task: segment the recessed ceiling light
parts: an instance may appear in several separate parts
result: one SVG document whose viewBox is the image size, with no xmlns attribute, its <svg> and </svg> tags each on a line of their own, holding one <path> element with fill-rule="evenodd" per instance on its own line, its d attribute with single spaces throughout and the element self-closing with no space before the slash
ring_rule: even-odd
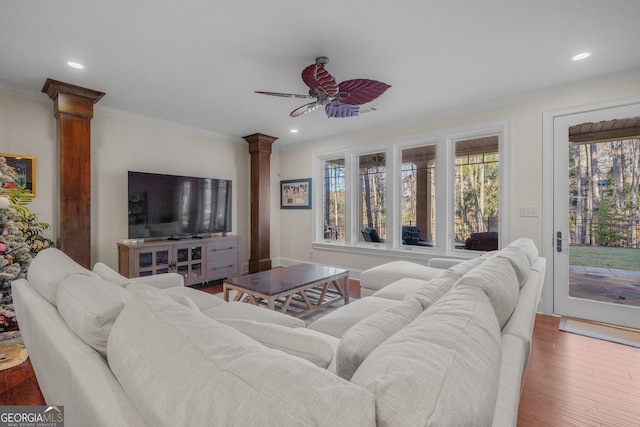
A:
<svg viewBox="0 0 640 427">
<path fill-rule="evenodd" d="M 573 57 L 572 60 L 576 61 L 585 59 L 591 55 L 589 52 L 585 52 L 578 54 Z"/>
<path fill-rule="evenodd" d="M 290 133 L 298 133 L 298 129 L 290 129 Z"/>
<path fill-rule="evenodd" d="M 77 69 L 84 69 L 84 66 L 81 64 L 76 62 L 70 61 L 66 63 L 68 64 L 67 65 L 72 68 Z"/>
</svg>

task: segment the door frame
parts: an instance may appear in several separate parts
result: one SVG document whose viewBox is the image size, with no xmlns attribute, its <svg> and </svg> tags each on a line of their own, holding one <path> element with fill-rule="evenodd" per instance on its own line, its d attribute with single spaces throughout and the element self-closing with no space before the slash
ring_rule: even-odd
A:
<svg viewBox="0 0 640 427">
<path fill-rule="evenodd" d="M 567 116 L 607 110 L 616 108 L 640 105 L 640 96 L 634 96 L 611 101 L 583 105 L 543 112 L 543 151 L 542 155 L 543 165 L 542 177 L 543 195 L 542 220 L 542 256 L 546 258 L 547 266 L 545 277 L 546 286 L 544 286 L 539 309 L 542 313 L 558 314 L 554 296 L 556 288 L 554 281 L 554 262 L 556 246 L 556 241 L 554 216 L 554 120 Z"/>
</svg>

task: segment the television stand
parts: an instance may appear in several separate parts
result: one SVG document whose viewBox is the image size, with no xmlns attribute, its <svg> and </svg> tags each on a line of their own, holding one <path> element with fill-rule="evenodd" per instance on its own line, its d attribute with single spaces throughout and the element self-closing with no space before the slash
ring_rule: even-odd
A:
<svg viewBox="0 0 640 427">
<path fill-rule="evenodd" d="M 185 285 L 188 286 L 240 275 L 239 250 L 239 237 L 230 235 L 225 237 L 219 236 L 201 236 L 197 238 L 185 238 L 181 240 L 161 240 L 130 244 L 118 243 L 118 267 L 120 274 L 129 278 L 173 272 L 183 275 Z"/>
</svg>

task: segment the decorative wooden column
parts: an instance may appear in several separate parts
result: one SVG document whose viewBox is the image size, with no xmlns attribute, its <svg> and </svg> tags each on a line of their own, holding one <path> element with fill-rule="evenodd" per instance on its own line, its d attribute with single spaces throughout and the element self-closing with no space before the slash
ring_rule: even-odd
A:
<svg viewBox="0 0 640 427">
<path fill-rule="evenodd" d="M 91 220 L 90 199 L 91 195 L 90 122 L 93 116 L 93 105 L 103 97 L 104 93 L 54 80 L 48 78 L 42 90 L 54 101 L 54 112 L 58 125 L 58 139 L 60 158 L 60 180 L 59 184 L 60 198 L 59 231 L 58 247 L 78 263 L 87 268 L 91 268 Z"/>
<path fill-rule="evenodd" d="M 273 143 L 277 138 L 258 133 L 243 137 L 249 144 L 249 152 L 251 156 L 251 175 L 250 180 L 251 204 L 250 208 L 251 238 L 251 245 L 249 265 L 249 273 L 254 273 L 271 269 L 270 248 L 270 158 Z"/>
</svg>

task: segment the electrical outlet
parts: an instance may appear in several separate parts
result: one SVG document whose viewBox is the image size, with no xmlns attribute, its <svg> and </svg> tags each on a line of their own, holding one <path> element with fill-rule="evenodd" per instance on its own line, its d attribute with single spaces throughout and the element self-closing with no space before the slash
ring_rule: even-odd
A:
<svg viewBox="0 0 640 427">
<path fill-rule="evenodd" d="M 537 207 L 520 207 L 520 217 L 538 217 L 538 211 Z"/>
</svg>

